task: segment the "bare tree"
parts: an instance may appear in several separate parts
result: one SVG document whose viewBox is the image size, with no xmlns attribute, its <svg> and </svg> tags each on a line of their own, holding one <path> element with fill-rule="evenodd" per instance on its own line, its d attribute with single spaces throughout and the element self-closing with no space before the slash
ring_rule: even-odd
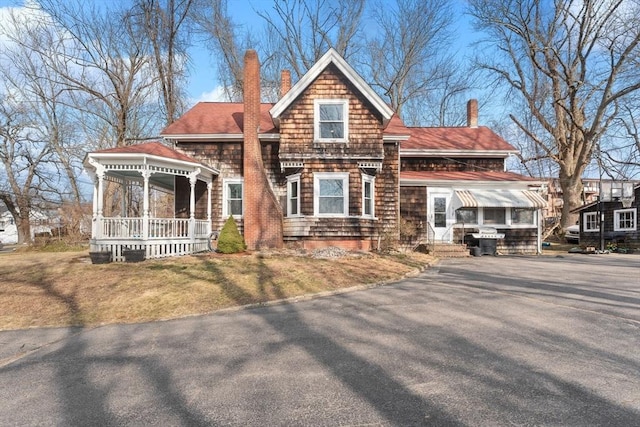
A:
<svg viewBox="0 0 640 427">
<path fill-rule="evenodd" d="M 0 106 L 0 160 L 4 168 L 0 173 L 0 200 L 5 204 L 15 221 L 18 233 L 18 244 L 31 243 L 30 219 L 32 215 L 32 208 L 42 197 L 51 184 L 55 185 L 54 166 L 52 162 L 52 147 L 44 141 L 37 123 L 33 123 L 30 111 L 35 106 L 19 100 L 19 96 L 13 95 L 3 96 Z"/>
<path fill-rule="evenodd" d="M 62 36 L 56 42 L 55 56 L 51 57 L 47 64 L 52 74 L 71 91 L 82 94 L 87 98 L 85 104 L 74 107 L 96 117 L 108 128 L 111 145 L 121 146 L 153 131 L 148 128 L 141 128 L 149 118 L 140 114 L 151 101 L 151 94 L 157 79 L 149 64 L 149 39 L 140 37 L 136 29 L 132 12 L 127 9 L 115 9 L 108 6 L 77 1 L 41 0 L 41 6 L 47 17 L 46 25 L 53 25 Z M 42 46 L 27 46 L 38 52 L 44 51 Z M 157 121 L 153 120 L 151 129 L 158 129 Z"/>
<path fill-rule="evenodd" d="M 250 47 L 242 44 L 242 37 L 237 26 L 229 15 L 227 8 L 227 0 L 203 0 L 204 4 L 199 7 L 193 17 L 201 33 L 205 37 L 213 54 L 217 58 L 218 72 L 218 77 L 227 98 L 232 101 L 242 100 L 243 63 L 244 47 Z"/>
<path fill-rule="evenodd" d="M 188 33 L 188 25 L 195 0 L 136 0 L 134 14 L 139 14 L 141 30 L 141 37 L 147 37 L 152 51 L 153 68 L 156 73 L 162 99 L 162 104 L 167 125 L 173 122 L 184 109 L 184 97 L 182 83 L 185 78 L 187 61 Z"/>
<path fill-rule="evenodd" d="M 331 47 L 335 48 L 343 57 L 348 58 L 352 53 L 357 52 L 357 37 L 364 8 L 364 0 L 337 1 L 333 0 L 284 0 L 273 3 L 273 8 L 268 10 L 260 10 L 256 13 L 263 19 L 266 29 L 262 32 L 258 29 L 247 30 L 238 26 L 227 12 L 227 0 L 207 0 L 209 11 L 200 15 L 199 25 L 210 41 L 213 51 L 218 60 L 219 79 L 228 98 L 234 101 L 240 100 L 242 95 L 242 72 L 244 51 L 248 48 L 253 48 L 261 53 L 261 71 L 262 87 L 265 98 L 272 100 L 277 99 L 281 69 L 289 69 L 294 81 L 298 79 Z"/>
<path fill-rule="evenodd" d="M 408 101 L 419 99 L 425 100 L 431 90 L 443 87 L 452 76 L 452 61 L 449 53 L 451 42 L 451 27 L 454 17 L 451 2 L 444 0 L 397 0 L 394 5 L 384 1 L 376 3 L 373 13 L 373 18 L 377 25 L 377 31 L 368 39 L 367 48 L 369 53 L 363 65 L 369 68 L 374 86 L 390 99 L 391 105 L 398 115 L 403 116 L 403 108 Z M 453 93 L 458 89 L 463 81 L 457 77 L 457 82 L 449 80 Z M 440 98 L 446 104 L 445 96 Z"/>
<path fill-rule="evenodd" d="M 507 95 L 525 100 L 526 110 L 511 115 L 513 122 L 536 144 L 537 148 L 558 165 L 559 181 L 563 191 L 562 227 L 571 224 L 574 216 L 570 212 L 581 204 L 582 176 L 607 130 L 620 114 L 620 108 L 632 94 L 640 89 L 637 68 L 640 55 L 640 37 L 639 4 L 634 1 L 556 0 L 552 2 L 540 0 L 471 0 L 470 5 L 477 29 L 485 32 L 488 36 L 481 50 L 488 53 L 487 58 L 478 60 L 478 65 L 492 74 L 510 89 Z M 535 127 L 528 126 L 523 117 L 532 116 L 536 123 Z"/>
<path fill-rule="evenodd" d="M 364 0 L 282 0 L 274 3 L 272 12 L 258 10 L 258 15 L 262 17 L 267 26 L 267 31 L 272 35 L 271 39 L 277 39 L 280 48 L 273 51 L 273 55 L 281 55 L 284 61 L 290 69 L 293 78 L 297 80 L 332 46 L 346 61 L 354 54 L 358 52 L 358 37 L 365 4 Z"/>
<path fill-rule="evenodd" d="M 40 25 L 44 17 L 37 12 L 23 9 L 14 9 L 7 14 L 0 26 L 0 32 L 4 41 L 0 47 L 0 93 L 3 99 L 0 115 L 2 119 L 0 156 L 4 165 L 4 188 L 0 189 L 2 199 L 16 221 L 19 243 L 29 243 L 31 238 L 30 223 L 33 206 L 49 203 L 59 204 L 64 201 L 80 206 L 82 196 L 78 180 L 81 168 L 82 150 L 75 129 L 73 112 L 70 106 L 70 93 L 49 74 L 46 64 L 54 52 L 47 50 L 56 44 L 52 42 L 53 31 L 45 26 Z M 39 46 L 40 50 L 33 50 L 27 46 Z"/>
</svg>

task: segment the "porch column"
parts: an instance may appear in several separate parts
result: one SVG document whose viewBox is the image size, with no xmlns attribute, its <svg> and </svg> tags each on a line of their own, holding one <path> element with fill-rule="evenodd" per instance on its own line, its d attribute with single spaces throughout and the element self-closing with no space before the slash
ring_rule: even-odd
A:
<svg viewBox="0 0 640 427">
<path fill-rule="evenodd" d="M 91 235 L 92 239 L 97 237 L 97 215 L 98 207 L 97 203 L 98 193 L 98 184 L 97 175 L 89 170 L 88 173 L 93 184 L 92 193 L 92 218 Z"/>
<path fill-rule="evenodd" d="M 195 240 L 195 207 L 196 203 L 195 196 L 195 188 L 197 181 L 197 177 L 200 171 L 201 170 L 197 169 L 189 174 L 190 190 L 190 205 L 189 228 L 189 235 L 192 242 L 196 241 Z"/>
<path fill-rule="evenodd" d="M 91 159 L 90 163 L 95 167 L 93 205 L 94 212 L 93 221 L 93 237 L 98 239 L 103 237 L 103 217 L 104 181 L 105 171 L 104 166 Z"/>
<path fill-rule="evenodd" d="M 145 169 L 141 172 L 143 179 L 143 240 L 146 241 L 149 236 L 149 179 L 151 175 L 151 171 Z"/>
<path fill-rule="evenodd" d="M 208 229 L 207 230 L 207 234 L 210 235 L 212 231 L 211 218 L 212 211 L 211 202 L 211 196 L 213 183 L 208 181 L 207 186 L 207 225 Z"/>
<path fill-rule="evenodd" d="M 123 181 L 121 185 L 121 215 L 123 218 L 128 216 L 126 200 L 127 196 L 127 180 L 123 178 Z"/>
</svg>

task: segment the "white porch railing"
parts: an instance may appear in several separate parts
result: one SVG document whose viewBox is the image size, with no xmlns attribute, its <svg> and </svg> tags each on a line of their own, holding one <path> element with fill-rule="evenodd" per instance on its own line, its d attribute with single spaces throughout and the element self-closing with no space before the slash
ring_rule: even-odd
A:
<svg viewBox="0 0 640 427">
<path fill-rule="evenodd" d="M 206 220 L 193 220 L 193 229 L 190 219 L 174 218 L 148 218 L 148 237 L 144 240 L 144 218 L 100 218 L 96 228 L 101 232 L 91 240 L 91 251 L 104 251 L 111 252 L 113 261 L 124 261 L 123 249 L 145 249 L 145 258 L 158 258 L 172 256 L 184 255 L 208 250 L 208 243 L 210 232 L 210 222 Z"/>
<path fill-rule="evenodd" d="M 102 218 L 100 227 L 101 233 L 98 238 L 143 238 L 144 218 Z M 149 218 L 148 239 L 160 238 L 189 238 L 190 220 L 179 218 Z M 194 237 L 206 237 L 210 234 L 209 227 L 209 221 L 196 219 L 194 222 L 194 228 L 193 233 Z"/>
</svg>

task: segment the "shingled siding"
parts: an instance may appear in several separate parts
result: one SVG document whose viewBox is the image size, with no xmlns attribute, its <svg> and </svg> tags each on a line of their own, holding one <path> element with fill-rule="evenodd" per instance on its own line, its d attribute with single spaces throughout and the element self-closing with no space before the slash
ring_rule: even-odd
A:
<svg viewBox="0 0 640 427">
<path fill-rule="evenodd" d="M 462 158 L 451 159 L 445 158 L 423 158 L 425 157 L 407 158 L 403 157 L 401 160 L 401 171 L 422 171 L 459 172 L 482 171 L 504 171 L 504 160 L 490 158 L 484 159 Z"/>
<path fill-rule="evenodd" d="M 336 160 L 330 163 L 320 160 L 311 160 L 305 161 L 304 168 L 296 172 L 300 173 L 300 212 L 302 217 L 309 220 L 302 221 L 298 218 L 285 218 L 285 223 L 295 224 L 295 226 L 285 227 L 285 237 L 290 241 L 304 239 L 322 239 L 326 240 L 347 239 L 374 239 L 383 232 L 392 232 L 396 229 L 398 213 L 396 200 L 397 194 L 398 174 L 393 172 L 393 168 L 397 168 L 397 156 L 390 156 L 383 164 L 382 170 L 375 175 L 375 186 L 374 207 L 375 219 L 362 218 L 362 171 L 356 162 L 349 160 L 342 161 Z M 314 218 L 314 174 L 320 172 L 349 172 L 349 216 L 344 218 Z M 391 153 L 397 149 L 395 144 L 389 144 Z M 300 226 L 303 222 L 305 226 Z"/>
<path fill-rule="evenodd" d="M 280 117 L 280 136 L 279 159 L 283 161 L 303 161 L 304 167 L 287 173 L 300 173 L 300 218 L 285 218 L 285 239 L 292 245 L 308 247 L 332 244 L 355 248 L 367 248 L 384 232 L 397 232 L 399 210 L 397 198 L 399 179 L 399 160 L 398 143 L 383 143 L 382 117 L 334 65 L 329 65 L 307 89 Z M 321 172 L 349 172 L 349 216 L 344 218 L 314 218 L 314 174 Z M 314 99 L 349 99 L 348 143 L 314 142 Z M 359 167 L 359 162 L 382 162 L 381 171 L 366 170 L 375 177 L 375 219 L 362 218 L 362 171 Z M 286 213 L 286 178 L 283 186 L 279 182 L 276 191 L 280 196 Z"/>
<path fill-rule="evenodd" d="M 497 243 L 497 252 L 507 255 L 528 254 L 537 254 L 538 250 L 537 233 L 537 228 L 521 228 L 501 229 L 497 228 L 499 233 L 504 233 L 505 235 L 504 239 L 499 239 Z"/>
<path fill-rule="evenodd" d="M 280 159 L 305 159 L 309 158 L 340 159 L 355 158 L 382 159 L 384 155 L 382 139 L 383 133 L 381 118 L 358 91 L 339 71 L 332 63 L 318 77 L 297 100 L 292 103 L 291 107 L 280 116 Z M 314 99 L 349 99 L 348 133 L 349 139 L 348 143 L 336 143 L 330 142 L 314 143 Z"/>
<path fill-rule="evenodd" d="M 220 175 L 213 178 L 211 199 L 212 207 L 212 230 L 220 230 L 227 218 L 222 218 L 222 184 L 224 178 L 235 178 L 242 177 L 242 144 L 238 142 L 212 143 L 200 142 L 194 143 L 190 142 L 186 143 L 185 142 L 178 144 L 177 149 L 204 164 L 212 167 L 220 171 Z M 183 209 L 176 198 L 176 212 Z M 238 221 L 238 227 L 242 231 L 242 221 Z M 188 197 L 186 200 L 188 212 Z M 206 199 L 206 192 L 203 197 Z"/>
<path fill-rule="evenodd" d="M 406 243 L 413 243 L 427 239 L 427 229 L 426 225 L 427 219 L 427 190 L 425 186 L 418 186 L 416 187 L 400 187 L 400 218 L 415 227 L 416 231 L 416 236 L 406 236 Z"/>
</svg>

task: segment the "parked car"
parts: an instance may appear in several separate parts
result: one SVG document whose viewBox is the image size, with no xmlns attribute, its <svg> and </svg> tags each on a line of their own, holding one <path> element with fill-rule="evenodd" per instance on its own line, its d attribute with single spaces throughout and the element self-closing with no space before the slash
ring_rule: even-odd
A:
<svg viewBox="0 0 640 427">
<path fill-rule="evenodd" d="M 578 224 L 577 224 L 570 226 L 565 229 L 565 240 L 569 243 L 579 244 L 580 232 L 580 228 Z"/>
</svg>

